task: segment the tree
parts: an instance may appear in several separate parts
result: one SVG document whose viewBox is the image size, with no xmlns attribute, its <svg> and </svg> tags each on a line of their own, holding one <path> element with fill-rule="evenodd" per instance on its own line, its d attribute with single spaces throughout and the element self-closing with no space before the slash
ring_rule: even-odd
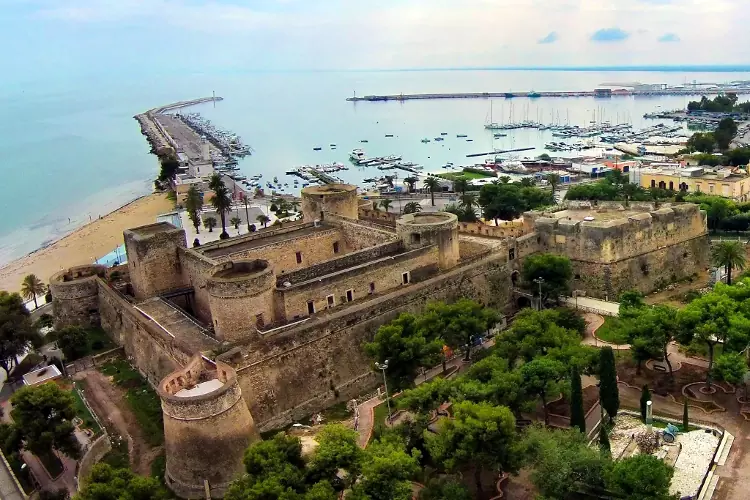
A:
<svg viewBox="0 0 750 500">
<path fill-rule="evenodd" d="M 465 212 L 470 212 L 474 215 L 474 219 L 476 219 L 475 213 L 475 209 L 477 206 L 477 198 L 475 194 L 471 193 L 468 194 L 464 193 L 459 198 L 459 205 Z"/>
<path fill-rule="evenodd" d="M 724 267 L 727 277 L 727 284 L 731 286 L 731 274 L 733 269 L 743 270 L 745 268 L 746 260 L 745 247 L 740 241 L 721 241 L 712 248 L 712 260 L 713 264 L 720 267 Z"/>
<path fill-rule="evenodd" d="M 426 188 L 428 188 L 431 196 L 431 205 L 435 207 L 434 193 L 437 191 L 442 191 L 442 186 L 440 182 L 436 177 L 432 176 L 428 176 L 423 183 Z"/>
<path fill-rule="evenodd" d="M 603 454 L 610 455 L 611 452 L 609 439 L 608 434 L 607 426 L 602 422 L 599 429 L 599 448 Z"/>
<path fill-rule="evenodd" d="M 440 302 L 429 303 L 417 321 L 416 326 L 426 338 L 434 338 L 441 337 L 445 344 L 454 349 L 466 347 L 465 360 L 470 359 L 471 347 L 475 341 L 493 325 L 498 321 L 498 315 L 493 311 L 472 300 L 463 298 L 451 304 Z"/>
<path fill-rule="evenodd" d="M 728 383 L 734 385 L 744 384 L 745 378 L 748 371 L 747 362 L 744 355 L 739 353 L 725 353 L 717 357 L 713 370 L 715 377 Z"/>
<path fill-rule="evenodd" d="M 19 294 L 0 291 L 0 366 L 5 372 L 6 378 L 10 376 L 10 371 L 16 366 L 19 356 L 23 355 L 31 346 L 36 334 L 32 326 L 29 316 L 29 312 L 25 306 L 23 300 Z"/>
<path fill-rule="evenodd" d="M 645 306 L 644 298 L 642 293 L 636 290 L 629 290 L 622 293 L 619 298 L 619 305 L 620 303 L 619 311 L 621 315 L 628 309 L 640 309 Z"/>
<path fill-rule="evenodd" d="M 652 455 L 646 454 L 638 454 L 615 462 L 607 475 L 607 486 L 614 492 L 630 500 L 671 500 L 676 498 L 668 493 L 674 470 L 660 459 Z"/>
<path fill-rule="evenodd" d="M 485 403 L 460 402 L 454 405 L 454 418 L 445 420 L 437 434 L 426 434 L 427 447 L 433 459 L 451 471 L 472 465 L 475 470 L 475 481 L 477 489 L 480 493 L 483 491 L 481 478 L 482 469 L 499 470 L 503 472 L 516 472 L 520 465 L 520 445 L 515 427 L 515 419 L 508 408 L 495 406 Z"/>
<path fill-rule="evenodd" d="M 630 207 L 629 203 L 632 198 L 637 194 L 639 187 L 635 184 L 630 183 L 628 182 L 623 185 L 621 189 L 622 195 L 624 199 L 624 203 L 625 207 Z"/>
<path fill-rule="evenodd" d="M 419 367 L 430 366 L 438 363 L 442 345 L 439 340 L 425 337 L 423 330 L 417 328 L 416 319 L 412 314 L 402 313 L 399 317 L 378 329 L 372 342 L 364 344 L 365 352 L 375 361 L 381 363 L 390 362 L 386 374 L 394 390 L 412 385 Z"/>
<path fill-rule="evenodd" d="M 731 118 L 728 117 L 721 120 L 713 133 L 717 145 L 720 150 L 726 150 L 729 148 L 730 144 L 737 134 L 738 127 L 735 121 Z"/>
<path fill-rule="evenodd" d="M 555 192 L 557 187 L 560 183 L 560 177 L 558 174 L 554 173 L 550 173 L 546 175 L 545 176 L 545 180 L 546 179 L 551 188 L 552 196 L 554 200 L 555 198 Z"/>
<path fill-rule="evenodd" d="M 702 133 L 694 133 L 688 140 L 686 145 L 688 150 L 692 152 L 697 151 L 705 153 L 712 153 L 716 143 L 713 133 Z"/>
<path fill-rule="evenodd" d="M 217 222 L 215 218 L 213 217 L 206 217 L 203 222 L 206 227 L 208 227 L 210 233 L 211 232 L 212 232 L 215 227 L 217 226 Z"/>
<path fill-rule="evenodd" d="M 453 186 L 454 192 L 459 192 L 465 194 L 469 187 L 469 183 L 467 179 L 463 177 L 460 177 L 453 181 Z"/>
<path fill-rule="evenodd" d="M 499 184 L 487 184 L 481 187 L 479 199 L 479 203 L 483 210 L 484 217 L 487 219 L 494 219 L 496 224 L 499 225 L 499 219 L 508 220 L 517 219 L 526 208 L 518 186 L 506 183 Z"/>
<path fill-rule="evenodd" d="M 33 299 L 34 303 L 34 308 L 38 309 L 37 296 L 45 294 L 46 290 L 46 287 L 42 281 L 37 278 L 34 274 L 25 275 L 21 285 L 21 294 L 26 300 Z"/>
<path fill-rule="evenodd" d="M 405 390 L 397 400 L 398 407 L 402 409 L 407 409 L 420 414 L 426 414 L 438 408 L 443 402 L 447 401 L 455 384 L 453 381 L 442 378 L 437 378 L 427 382 L 423 383 L 411 389 Z"/>
<path fill-rule="evenodd" d="M 380 200 L 380 206 L 387 212 L 388 212 L 393 203 L 392 200 L 388 199 L 384 199 Z"/>
<path fill-rule="evenodd" d="M 420 453 L 414 449 L 410 455 L 404 450 L 404 446 L 399 440 L 379 440 L 365 448 L 362 464 L 361 476 L 346 498 L 354 500 L 412 500 L 411 480 L 420 470 L 419 463 Z"/>
<path fill-rule="evenodd" d="M 682 428 L 682 432 L 688 432 L 689 428 L 689 419 L 688 406 L 688 402 L 687 398 L 684 399 L 683 408 L 683 415 Z"/>
<path fill-rule="evenodd" d="M 409 202 L 404 205 L 403 213 L 406 214 L 410 214 L 417 213 L 421 212 L 422 208 L 420 204 L 417 202 L 411 201 L 413 202 Z"/>
<path fill-rule="evenodd" d="M 715 233 L 723 220 L 728 217 L 732 208 L 732 205 L 730 201 L 726 199 L 717 197 L 713 197 L 713 198 L 708 205 L 707 210 L 707 216 L 709 225 L 714 233 Z"/>
<path fill-rule="evenodd" d="M 582 433 L 586 433 L 586 425 L 582 389 L 581 378 L 578 369 L 574 366 L 572 370 L 571 377 L 570 404 L 570 416 L 571 427 L 573 428 L 577 427 Z"/>
<path fill-rule="evenodd" d="M 264 228 L 266 228 L 268 223 L 270 222 L 270 218 L 263 214 L 261 214 L 256 217 L 256 221 L 263 225 Z"/>
<path fill-rule="evenodd" d="M 166 500 L 172 497 L 157 479 L 149 477 L 138 476 L 126 468 L 114 468 L 105 463 L 97 463 L 92 469 L 85 486 L 79 491 L 73 500 L 102 500 L 117 499 L 140 500 Z"/>
<path fill-rule="evenodd" d="M 404 182 L 408 187 L 408 192 L 411 193 L 415 191 L 415 186 L 418 181 L 417 177 L 412 176 L 411 176 L 404 178 Z"/>
<path fill-rule="evenodd" d="M 73 458 L 78 458 L 80 454 L 80 447 L 74 432 L 72 420 L 76 415 L 74 397 L 71 392 L 62 390 L 55 384 L 49 383 L 36 386 L 28 386 L 21 389 L 14 394 L 11 399 L 13 407 L 11 415 L 17 428 L 21 434 L 24 444 L 24 448 L 39 456 L 50 457 L 54 449 Z"/>
<path fill-rule="evenodd" d="M 547 395 L 559 393 L 561 389 L 559 382 L 565 375 L 566 369 L 563 363 L 549 359 L 545 357 L 540 357 L 522 365 L 520 371 L 522 378 L 522 384 L 525 390 L 529 393 L 539 395 L 543 408 L 545 425 L 549 425 L 549 411 L 547 407 Z"/>
<path fill-rule="evenodd" d="M 613 420 L 616 416 L 619 408 L 619 390 L 617 384 L 617 377 L 613 349 L 609 346 L 605 346 L 600 351 L 600 361 L 599 365 L 600 375 L 600 399 L 602 406 Z"/>
<path fill-rule="evenodd" d="M 221 219 L 222 231 L 219 239 L 225 239 L 229 238 L 229 234 L 226 231 L 226 215 L 230 212 L 232 203 L 231 194 L 229 190 L 221 179 L 220 175 L 215 173 L 210 177 L 209 184 L 215 195 L 211 198 L 211 203 Z"/>
<path fill-rule="evenodd" d="M 643 385 L 641 394 L 640 403 L 640 408 L 641 418 L 645 423 L 647 415 L 647 404 L 651 399 L 651 394 L 647 384 Z"/>
<path fill-rule="evenodd" d="M 444 478 L 439 478 L 430 480 L 424 489 L 420 490 L 418 500 L 472 500 L 472 497 L 467 488 L 461 483 L 455 480 Z"/>
<path fill-rule="evenodd" d="M 173 154 L 168 155 L 160 156 L 160 172 L 158 180 L 162 182 L 168 181 L 174 178 L 180 166 L 179 159 Z"/>
<path fill-rule="evenodd" d="M 609 464 L 609 459 L 594 448 L 588 446 L 586 435 L 576 430 L 551 430 L 534 424 L 526 430 L 523 444 L 524 454 L 531 469 L 530 479 L 544 499 L 584 498 L 589 496 L 580 494 L 590 490 L 600 490 L 604 487 L 603 474 Z"/>
<path fill-rule="evenodd" d="M 529 255 L 524 261 L 521 274 L 525 288 L 529 290 L 534 294 L 538 294 L 539 286 L 534 280 L 542 278 L 544 280 L 541 286 L 541 290 L 542 296 L 540 300 L 550 299 L 555 300 L 562 295 L 566 295 L 570 293 L 570 281 L 572 277 L 572 265 L 570 259 L 566 257 L 547 253 Z"/>
<path fill-rule="evenodd" d="M 88 349 L 88 334 L 83 328 L 76 326 L 68 326 L 59 331 L 57 342 L 58 346 L 63 352 L 67 361 L 73 361 L 81 357 L 87 353 Z"/>
<path fill-rule="evenodd" d="M 230 224 L 233 225 L 236 230 L 239 230 L 239 224 L 241 223 L 241 219 L 237 217 L 233 217 L 230 221 Z"/>
<path fill-rule="evenodd" d="M 636 362 L 639 374 L 642 362 L 652 359 L 663 359 L 668 367 L 670 379 L 674 378 L 672 365 L 669 359 L 668 347 L 679 329 L 676 320 L 677 312 L 674 308 L 662 305 L 653 307 L 646 307 L 645 304 L 637 307 L 633 306 L 637 300 L 634 296 L 632 301 L 620 302 L 621 331 L 631 345 L 631 354 Z"/>
<path fill-rule="evenodd" d="M 316 437 L 319 445 L 309 464 L 308 482 L 315 483 L 322 480 L 332 480 L 337 474 L 339 470 L 346 470 L 348 474 L 350 483 L 357 477 L 362 460 L 362 451 L 357 444 L 358 436 L 357 432 L 347 428 L 340 424 L 331 424 L 324 427 Z"/>
<path fill-rule="evenodd" d="M 185 206 L 188 216 L 196 229 L 196 233 L 199 233 L 200 219 L 200 212 L 203 206 L 203 196 L 198 190 L 195 185 L 191 185 L 186 195 Z"/>
</svg>

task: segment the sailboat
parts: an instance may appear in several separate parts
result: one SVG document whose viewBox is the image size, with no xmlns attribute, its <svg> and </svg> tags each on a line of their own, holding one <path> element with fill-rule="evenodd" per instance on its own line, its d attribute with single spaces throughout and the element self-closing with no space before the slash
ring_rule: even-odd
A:
<svg viewBox="0 0 750 500">
<path fill-rule="evenodd" d="M 485 124 L 485 129 L 490 130 L 502 130 L 506 128 L 504 126 L 493 121 L 493 102 L 494 101 L 490 100 L 491 105 L 490 114 L 490 122 Z"/>
</svg>

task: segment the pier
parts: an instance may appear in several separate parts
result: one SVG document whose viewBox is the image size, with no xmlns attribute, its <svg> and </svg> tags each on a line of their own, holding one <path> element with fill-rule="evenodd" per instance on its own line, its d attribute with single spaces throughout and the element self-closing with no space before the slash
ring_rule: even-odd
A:
<svg viewBox="0 0 750 500">
<path fill-rule="evenodd" d="M 532 99 L 544 97 L 563 98 L 586 97 L 608 98 L 613 97 L 690 96 L 717 95 L 726 93 L 745 94 L 750 94 L 750 87 L 728 87 L 724 88 L 699 89 L 695 88 L 669 88 L 661 90 L 644 90 L 620 89 L 604 91 L 600 89 L 588 91 L 550 91 L 538 92 L 534 91 L 518 92 L 492 92 L 470 93 L 433 93 L 378 95 L 355 96 L 345 99 L 351 102 L 359 102 L 363 101 L 370 102 L 420 100 L 457 99 L 519 98 L 524 97 Z"/>
</svg>

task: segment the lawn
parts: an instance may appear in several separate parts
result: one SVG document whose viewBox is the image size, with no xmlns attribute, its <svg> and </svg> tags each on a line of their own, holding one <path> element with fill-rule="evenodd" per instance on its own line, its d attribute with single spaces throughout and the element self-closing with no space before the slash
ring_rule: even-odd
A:
<svg viewBox="0 0 750 500">
<path fill-rule="evenodd" d="M 76 415 L 84 421 L 81 427 L 91 429 L 94 433 L 94 435 L 98 435 L 101 431 L 100 427 L 85 404 L 76 386 L 73 387 L 75 388 L 71 391 L 74 397 L 75 403 Z"/>
<path fill-rule="evenodd" d="M 88 330 L 87 329 L 88 345 L 88 355 L 94 355 L 112 349 L 116 346 L 102 328 L 93 328 Z"/>
<path fill-rule="evenodd" d="M 620 330 L 621 319 L 615 317 L 606 317 L 603 325 L 596 330 L 596 335 L 600 340 L 618 345 L 627 344 L 627 340 Z"/>
<path fill-rule="evenodd" d="M 100 371 L 107 376 L 112 376 L 114 383 L 127 391 L 125 397 L 141 428 L 147 441 L 154 447 L 164 443 L 163 420 L 160 399 L 154 390 L 140 374 L 129 364 L 123 360 L 115 360 L 100 367 Z"/>
<path fill-rule="evenodd" d="M 489 173 L 485 175 L 477 172 L 471 172 L 463 171 L 461 172 L 452 172 L 436 174 L 436 176 L 450 180 L 455 180 L 461 178 L 468 180 L 485 179 L 495 176 L 490 174 Z"/>
</svg>

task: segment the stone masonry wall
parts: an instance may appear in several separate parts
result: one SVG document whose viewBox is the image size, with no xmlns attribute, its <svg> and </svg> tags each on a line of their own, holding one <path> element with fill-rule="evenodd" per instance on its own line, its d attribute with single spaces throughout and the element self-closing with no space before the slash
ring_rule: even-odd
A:
<svg viewBox="0 0 750 500">
<path fill-rule="evenodd" d="M 396 235 L 381 228 L 376 228 L 371 225 L 364 224 L 356 219 L 350 219 L 340 216 L 332 214 L 327 214 L 325 219 L 326 223 L 339 227 L 348 246 L 353 250 L 359 250 L 397 240 Z"/>
<path fill-rule="evenodd" d="M 194 293 L 191 305 L 193 309 L 193 314 L 201 321 L 205 324 L 212 324 L 212 317 L 210 307 L 210 301 L 206 283 L 209 272 L 213 268 L 216 263 L 211 259 L 191 249 L 178 249 L 180 260 L 185 282 L 194 289 Z"/>
<path fill-rule="evenodd" d="M 332 294 L 334 298 L 334 308 L 347 302 L 346 290 L 352 290 L 353 300 L 357 301 L 374 293 L 387 293 L 394 289 L 410 285 L 403 285 L 403 272 L 415 273 L 415 278 L 425 279 L 428 275 L 437 273 L 437 247 L 433 246 L 392 257 L 385 257 L 385 260 L 369 262 L 356 267 L 341 271 L 288 288 L 281 287 L 276 291 L 283 304 L 287 321 L 308 316 L 308 301 L 313 301 L 316 311 L 321 311 L 329 308 L 327 297 Z M 374 292 L 370 291 L 371 284 L 374 284 Z"/>
<path fill-rule="evenodd" d="M 116 343 L 123 346 L 126 354 L 154 386 L 162 379 L 179 365 L 187 363 L 191 355 L 190 348 L 184 345 L 169 335 L 157 325 L 140 313 L 126 300 L 104 282 L 99 280 L 99 306 L 102 328 L 107 331 Z"/>
<path fill-rule="evenodd" d="M 504 308 L 510 303 L 510 270 L 505 255 L 495 254 L 487 258 L 394 291 L 320 313 L 298 326 L 279 333 L 267 333 L 259 340 L 253 339 L 218 357 L 236 368 L 244 396 L 259 428 L 263 431 L 282 426 L 338 401 L 343 401 L 376 385 L 379 379 L 370 371 L 370 360 L 366 358 L 361 347 L 363 343 L 370 340 L 379 326 L 393 319 L 401 312 L 419 312 L 429 300 L 454 300 L 461 297 L 470 297 L 492 306 Z"/>
</svg>

